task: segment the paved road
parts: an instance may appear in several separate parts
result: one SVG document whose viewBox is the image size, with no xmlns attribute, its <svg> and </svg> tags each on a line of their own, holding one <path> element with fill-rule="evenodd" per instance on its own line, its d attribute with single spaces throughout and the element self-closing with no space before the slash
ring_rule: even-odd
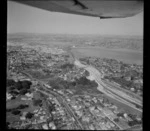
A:
<svg viewBox="0 0 150 131">
<path fill-rule="evenodd" d="M 83 129 L 82 125 L 80 123 L 72 111 L 68 105 L 65 101 L 64 98 L 62 98 L 59 94 L 59 97 L 57 93 L 56 95 L 56 92 L 49 91 L 52 92 L 50 93 L 57 97 L 57 101 L 58 99 L 60 101 L 63 106 L 64 104 L 64 106 L 72 117 L 76 120 L 74 121 L 78 123 L 76 124 L 80 126 L 80 129 Z M 39 89 L 37 90 L 49 96 L 49 93 L 45 92 L 46 91 L 40 90 Z"/>
<path fill-rule="evenodd" d="M 142 101 L 144 99 L 142 97 L 126 89 L 119 87 L 121 86 L 116 85 L 113 83 L 109 81 L 103 80 L 102 81 L 102 82 L 107 84 L 107 86 L 111 88 L 115 88 L 116 90 L 116 88 L 121 91 L 130 95 L 133 97 L 134 97 L 139 100 Z"/>
<path fill-rule="evenodd" d="M 111 88 L 101 81 L 102 76 L 100 72 L 96 69 L 94 67 L 81 64 L 79 60 L 78 62 L 77 58 L 74 63 L 76 65 L 87 70 L 88 72 L 89 70 L 90 76 L 91 74 L 94 79 L 95 77 L 95 80 L 98 84 L 99 85 L 97 89 L 109 96 L 117 100 L 117 101 L 121 101 L 119 102 L 126 104 L 135 109 L 141 112 L 142 112 L 142 110 L 135 107 L 132 103 L 135 103 L 141 106 L 142 106 L 142 105 L 141 101 L 140 101 L 136 99 L 132 98 L 126 94 L 116 89 L 117 90 L 113 90 L 113 88 Z"/>
<path fill-rule="evenodd" d="M 109 88 L 110 87 L 106 87 L 108 86 L 102 82 L 101 79 L 102 77 L 99 71 L 91 66 L 84 65 L 79 62 L 81 61 L 75 60 L 75 65 L 80 66 L 78 67 L 84 68 L 91 73 L 89 74 L 92 75 L 97 83 L 98 83 L 99 87 L 98 85 L 98 90 L 99 90 L 109 96 L 121 102 L 122 103 L 123 103 L 135 109 L 140 111 L 141 112 L 143 111 L 137 108 L 126 100 L 127 99 L 129 99 L 129 97 L 125 98 L 127 97 L 125 96 L 122 97 L 122 94 L 118 94 L 118 92 L 116 96 L 115 92 L 116 94 L 116 90 L 114 93 L 114 90 Z M 69 106 L 63 99 L 60 95 L 61 94 L 56 94 L 56 93 L 55 91 L 55 95 L 57 95 L 61 102 L 64 103 L 64 104 L 66 108 L 69 112 L 74 118 L 77 122 L 81 129 L 83 129 L 81 124 L 76 117 L 73 112 L 70 108 Z M 32 78 L 33 77 L 29 74 L 25 73 L 26 74 L 31 78 L 35 80 L 36 80 L 40 83 L 44 85 L 45 84 L 47 84 L 43 82 L 34 78 Z M 133 101 L 133 100 L 130 99 L 130 101 L 134 102 Z"/>
<path fill-rule="evenodd" d="M 81 124 L 78 120 L 74 114 L 74 113 L 67 103 L 66 103 L 65 99 L 61 96 L 60 97 L 60 93 L 59 95 L 58 93 L 51 90 L 49 90 L 44 86 L 47 85 L 46 83 L 35 78 L 34 78 L 29 74 L 25 72 L 21 72 L 23 73 L 29 77 L 33 80 L 34 80 L 38 81 L 41 86 L 41 89 L 36 89 L 39 91 L 49 96 L 50 94 L 46 92 L 49 92 L 55 96 L 56 96 L 59 101 L 63 104 L 69 113 L 70 115 L 71 113 L 71 116 L 75 119 L 75 123 L 76 121 L 78 126 L 79 125 L 81 127 L 79 128 L 83 130 L 83 128 Z"/>
<path fill-rule="evenodd" d="M 125 93 L 119 90 L 118 91 L 116 87 L 116 89 L 110 87 L 110 84 L 109 86 L 102 82 L 101 77 L 102 79 L 100 72 L 92 67 L 88 67 L 86 68 L 91 74 L 92 75 L 93 75 L 96 80 L 97 82 L 98 80 L 98 83 L 104 87 L 103 89 L 105 90 L 106 89 L 114 93 L 115 93 L 119 94 L 117 95 L 123 98 L 128 100 L 129 101 L 133 102 L 141 106 L 142 106 L 142 104 L 140 100 L 135 99 L 131 97 Z"/>
</svg>

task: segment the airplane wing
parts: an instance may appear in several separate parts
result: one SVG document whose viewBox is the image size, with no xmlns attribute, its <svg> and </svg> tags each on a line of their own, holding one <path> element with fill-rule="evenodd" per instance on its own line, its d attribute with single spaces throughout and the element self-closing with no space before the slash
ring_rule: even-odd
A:
<svg viewBox="0 0 150 131">
<path fill-rule="evenodd" d="M 13 1 L 18 2 L 24 4 L 39 8 L 50 11 L 57 12 L 67 13 L 81 15 L 91 16 L 96 17 L 100 17 L 101 19 L 110 18 L 123 18 L 133 16 L 139 13 L 143 10 L 143 6 L 144 2 L 141 0 L 128 1 L 118 0 L 113 1 L 107 0 L 10 0 Z"/>
</svg>

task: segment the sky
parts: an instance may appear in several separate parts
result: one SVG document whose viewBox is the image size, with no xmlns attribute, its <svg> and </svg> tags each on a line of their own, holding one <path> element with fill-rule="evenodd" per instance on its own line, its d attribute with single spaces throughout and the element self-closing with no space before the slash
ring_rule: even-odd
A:
<svg viewBox="0 0 150 131">
<path fill-rule="evenodd" d="M 142 36 L 143 34 L 143 12 L 139 14 L 132 17 L 125 18 L 105 19 L 101 19 L 98 17 L 94 17 L 78 15 L 69 14 L 53 12 L 48 11 L 33 7 L 25 5 L 10 1 L 8 1 L 7 16 L 7 33 L 16 33 L 20 32 L 33 33 L 45 33 L 66 34 L 90 34 L 111 35 L 138 35 Z"/>
</svg>

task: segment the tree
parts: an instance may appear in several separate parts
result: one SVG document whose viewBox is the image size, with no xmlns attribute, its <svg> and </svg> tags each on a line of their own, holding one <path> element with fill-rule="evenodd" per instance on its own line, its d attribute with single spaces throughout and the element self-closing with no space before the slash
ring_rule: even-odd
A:
<svg viewBox="0 0 150 131">
<path fill-rule="evenodd" d="M 133 126 L 139 124 L 139 122 L 135 120 L 133 121 L 129 121 L 128 124 L 129 126 Z"/>
<path fill-rule="evenodd" d="M 23 82 L 19 81 L 15 84 L 15 86 L 18 90 L 22 89 L 22 83 Z"/>
<path fill-rule="evenodd" d="M 42 100 L 40 99 L 36 99 L 38 100 L 34 99 L 33 101 L 33 105 L 36 106 L 41 106 L 42 104 Z"/>
<path fill-rule="evenodd" d="M 15 88 L 16 87 L 13 86 L 9 87 L 9 91 L 10 89 L 11 91 L 15 89 Z"/>
<path fill-rule="evenodd" d="M 16 82 L 15 81 L 11 79 L 7 79 L 7 86 L 14 86 Z"/>
<path fill-rule="evenodd" d="M 26 114 L 26 118 L 31 119 L 32 118 L 34 114 L 29 112 Z"/>
<path fill-rule="evenodd" d="M 123 113 L 118 113 L 117 116 L 119 117 L 123 117 Z"/>
<path fill-rule="evenodd" d="M 119 119 L 117 118 L 114 119 L 115 122 L 119 122 Z"/>
<path fill-rule="evenodd" d="M 74 82 L 71 82 L 72 87 L 73 86 L 76 86 L 76 82 L 72 81 Z"/>
<path fill-rule="evenodd" d="M 70 68 L 71 69 L 75 66 L 73 64 L 67 63 L 65 64 L 64 64 L 60 67 L 63 69 Z"/>
<path fill-rule="evenodd" d="M 16 98 L 14 95 L 11 99 L 12 100 Z"/>
<path fill-rule="evenodd" d="M 22 81 L 21 85 L 22 83 L 22 88 L 30 89 L 30 86 L 33 84 L 29 81 Z"/>
<path fill-rule="evenodd" d="M 29 107 L 29 105 L 24 105 L 22 104 L 18 106 L 17 109 L 24 109 Z"/>
<path fill-rule="evenodd" d="M 16 95 L 20 94 L 16 91 L 13 90 L 9 92 L 11 93 L 11 94 L 16 96 Z"/>
<path fill-rule="evenodd" d="M 27 89 L 22 89 L 20 92 L 21 95 L 24 95 L 29 92 L 28 91 Z"/>
<path fill-rule="evenodd" d="M 90 75 L 88 71 L 86 70 L 85 72 L 85 76 L 89 76 Z"/>
<path fill-rule="evenodd" d="M 12 114 L 17 115 L 18 115 L 22 112 L 18 110 L 14 110 L 13 112 L 12 110 Z"/>
</svg>

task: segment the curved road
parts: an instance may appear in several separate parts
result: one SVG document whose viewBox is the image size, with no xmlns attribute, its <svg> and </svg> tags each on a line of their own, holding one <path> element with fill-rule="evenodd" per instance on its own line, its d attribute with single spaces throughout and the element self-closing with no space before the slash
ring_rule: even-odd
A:
<svg viewBox="0 0 150 131">
<path fill-rule="evenodd" d="M 81 129 L 83 130 L 83 128 L 81 124 L 78 120 L 76 116 L 75 117 L 74 113 L 65 100 L 61 95 L 56 92 L 52 91 L 53 90 L 49 90 L 48 91 L 47 86 L 50 86 L 48 85 L 44 82 L 35 78 L 34 78 L 29 74 L 23 71 L 21 72 L 26 75 L 30 78 L 30 79 L 38 81 L 38 82 L 41 86 L 41 88 L 37 88 L 35 89 L 49 96 L 51 93 L 52 94 L 57 97 L 57 98 L 61 104 L 65 106 L 66 109 L 69 113 L 75 120 L 76 123 L 80 128 Z M 49 91 L 50 93 L 50 94 L 48 93 Z"/>
<path fill-rule="evenodd" d="M 137 99 L 135 99 L 126 94 L 125 93 L 113 88 L 110 88 L 110 86 L 108 86 L 102 82 L 101 77 L 102 79 L 102 76 L 100 72 L 98 70 L 91 66 L 83 65 L 82 62 L 81 64 L 79 60 L 75 59 L 74 64 L 79 67 L 82 68 L 83 68 L 89 72 L 90 74 L 95 80 L 98 84 L 99 86 L 96 88 L 99 90 L 112 98 L 116 99 L 116 100 L 129 106 L 141 112 L 142 112 L 142 110 L 138 108 L 136 108 L 134 104 L 131 103 L 134 103 L 140 105 L 142 108 L 142 102 Z"/>
</svg>

